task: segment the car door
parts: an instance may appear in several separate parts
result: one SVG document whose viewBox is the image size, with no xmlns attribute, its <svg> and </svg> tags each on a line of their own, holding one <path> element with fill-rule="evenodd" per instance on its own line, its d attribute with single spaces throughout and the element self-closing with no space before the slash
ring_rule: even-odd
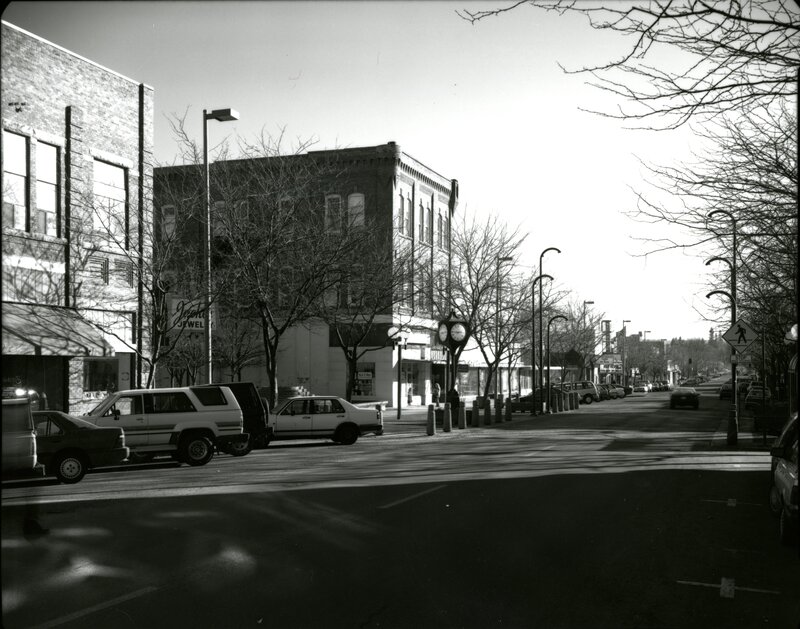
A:
<svg viewBox="0 0 800 629">
<path fill-rule="evenodd" d="M 339 401 L 331 398 L 312 399 L 313 423 L 313 428 L 316 435 L 321 436 L 332 436 L 336 428 L 347 419 L 347 413 Z"/>
<path fill-rule="evenodd" d="M 274 430 L 277 437 L 294 437 L 313 436 L 313 418 L 311 413 L 310 404 L 308 399 L 296 399 L 288 402 L 277 414 Z"/>
<path fill-rule="evenodd" d="M 37 454 L 40 461 L 46 465 L 49 464 L 53 454 L 63 447 L 64 431 L 53 419 L 53 413 L 47 412 L 36 412 L 34 417 L 37 443 Z"/>
<path fill-rule="evenodd" d="M 149 444 L 147 416 L 144 411 L 143 394 L 139 393 L 121 394 L 110 408 L 99 418 L 92 418 L 93 423 L 100 427 L 117 427 L 124 429 L 126 444 L 129 448 L 135 448 L 145 446 Z"/>
</svg>

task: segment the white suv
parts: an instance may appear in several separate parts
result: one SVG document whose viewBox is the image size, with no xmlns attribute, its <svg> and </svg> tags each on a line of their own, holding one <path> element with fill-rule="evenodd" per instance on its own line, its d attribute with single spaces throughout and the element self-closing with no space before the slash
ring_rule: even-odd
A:
<svg viewBox="0 0 800 629">
<path fill-rule="evenodd" d="M 226 452 L 234 444 L 248 441 L 249 434 L 243 432 L 243 417 L 239 404 L 229 388 L 222 386 L 203 386 L 121 391 L 111 394 L 86 415 L 85 419 L 98 426 L 123 427 L 127 446 L 131 452 L 130 460 L 140 462 L 161 454 L 170 454 L 177 460 L 193 466 L 205 465 L 213 458 L 215 446 Z"/>
</svg>

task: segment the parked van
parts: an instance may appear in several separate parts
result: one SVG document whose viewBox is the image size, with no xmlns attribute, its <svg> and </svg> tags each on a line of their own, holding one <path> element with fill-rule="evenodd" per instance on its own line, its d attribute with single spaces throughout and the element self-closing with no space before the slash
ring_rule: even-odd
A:
<svg viewBox="0 0 800 629">
<path fill-rule="evenodd" d="M 227 452 L 238 444 L 247 442 L 250 436 L 243 431 L 243 417 L 241 409 L 230 388 L 226 386 L 194 386 L 186 387 L 119 391 L 110 395 L 83 417 L 98 426 L 117 426 L 124 429 L 126 444 L 131 452 L 130 460 L 141 462 L 156 455 L 169 454 L 176 460 L 193 466 L 206 465 L 213 457 L 215 447 Z"/>
<path fill-rule="evenodd" d="M 562 385 L 564 391 L 579 393 L 577 394 L 581 403 L 590 404 L 594 401 L 599 402 L 600 400 L 600 395 L 595 384 L 590 381 L 580 381 L 576 382 L 567 382 Z"/>
<path fill-rule="evenodd" d="M 3 474 L 31 473 L 35 471 L 37 464 L 36 436 L 31 411 L 31 402 L 26 398 L 2 399 L 2 470 Z"/>
<path fill-rule="evenodd" d="M 228 387 L 234 395 L 242 411 L 244 432 L 249 434 L 248 442 L 236 442 L 227 452 L 235 456 L 243 456 L 247 454 L 254 448 L 265 448 L 271 439 L 271 430 L 267 426 L 268 408 L 268 401 L 259 395 L 259 390 L 253 382 L 232 382 L 199 386 L 221 386 Z"/>
</svg>

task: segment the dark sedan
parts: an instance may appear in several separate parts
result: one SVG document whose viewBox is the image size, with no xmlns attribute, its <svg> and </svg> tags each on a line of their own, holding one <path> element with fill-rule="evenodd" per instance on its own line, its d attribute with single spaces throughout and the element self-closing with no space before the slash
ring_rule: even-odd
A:
<svg viewBox="0 0 800 629">
<path fill-rule="evenodd" d="M 690 406 L 696 409 L 699 408 L 699 399 L 700 395 L 693 387 L 678 387 L 671 392 L 670 397 L 670 408 L 674 409 L 679 406 Z"/>
<path fill-rule="evenodd" d="M 102 466 L 117 465 L 129 457 L 129 450 L 125 445 L 124 430 L 118 427 L 99 427 L 84 420 L 58 411 L 49 410 L 32 412 L 36 433 L 37 453 L 39 462 L 43 464 L 47 475 L 53 475 L 64 483 L 78 483 L 89 469 Z"/>
</svg>

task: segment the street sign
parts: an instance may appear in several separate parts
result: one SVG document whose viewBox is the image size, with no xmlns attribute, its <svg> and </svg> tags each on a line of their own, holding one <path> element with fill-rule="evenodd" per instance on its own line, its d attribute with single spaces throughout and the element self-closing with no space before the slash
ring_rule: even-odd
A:
<svg viewBox="0 0 800 629">
<path fill-rule="evenodd" d="M 742 319 L 740 319 L 730 327 L 721 337 L 735 349 L 737 353 L 742 353 L 754 342 L 760 337 L 751 326 Z"/>
</svg>

